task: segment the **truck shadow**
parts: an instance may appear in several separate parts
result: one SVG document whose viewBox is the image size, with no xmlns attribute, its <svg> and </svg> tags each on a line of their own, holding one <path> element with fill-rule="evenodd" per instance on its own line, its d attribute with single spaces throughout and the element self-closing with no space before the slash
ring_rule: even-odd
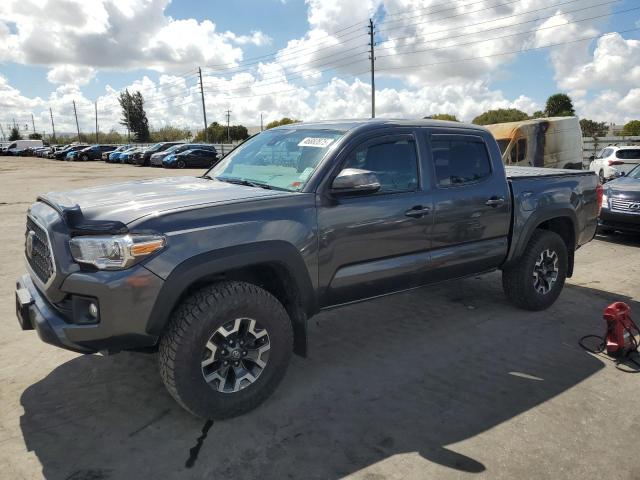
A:
<svg viewBox="0 0 640 480">
<path fill-rule="evenodd" d="M 602 361 L 577 347 L 578 338 L 588 333 L 602 333 L 601 309 L 613 300 L 628 301 L 637 312 L 640 304 L 590 288 L 568 285 L 560 300 L 545 313 L 522 312 L 506 304 L 496 274 L 463 280 L 324 313 L 312 321 L 310 359 L 295 358 L 282 385 L 265 404 L 245 416 L 210 424 L 186 414 L 166 392 L 158 377 L 154 356 L 126 353 L 111 357 L 81 356 L 60 366 L 43 379 L 25 390 L 20 400 L 25 410 L 20 423 L 26 447 L 37 455 L 46 478 L 92 479 L 107 478 L 338 478 L 397 455 L 419 453 L 423 460 L 463 472 L 498 471 L 485 454 L 465 455 L 465 446 L 452 445 L 472 438 L 564 392 L 605 367 Z"/>
</svg>

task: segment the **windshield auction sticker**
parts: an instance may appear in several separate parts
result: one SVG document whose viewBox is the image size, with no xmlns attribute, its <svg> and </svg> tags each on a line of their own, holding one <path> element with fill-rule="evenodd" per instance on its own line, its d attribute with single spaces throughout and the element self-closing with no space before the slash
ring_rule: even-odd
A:
<svg viewBox="0 0 640 480">
<path fill-rule="evenodd" d="M 329 146 L 334 140 L 330 138 L 323 138 L 305 137 L 297 146 L 304 147 L 308 147 L 325 148 Z"/>
</svg>

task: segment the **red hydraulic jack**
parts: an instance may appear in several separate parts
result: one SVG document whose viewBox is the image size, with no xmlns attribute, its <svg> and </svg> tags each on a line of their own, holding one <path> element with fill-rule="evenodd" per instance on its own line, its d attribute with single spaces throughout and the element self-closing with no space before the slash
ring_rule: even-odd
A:
<svg viewBox="0 0 640 480">
<path fill-rule="evenodd" d="M 605 341 L 606 351 L 608 355 L 619 358 L 628 356 L 637 350 L 640 343 L 640 330 L 630 317 L 631 311 L 629 306 L 623 302 L 614 302 L 605 309 L 603 316 L 607 324 L 607 329 Z"/>
</svg>

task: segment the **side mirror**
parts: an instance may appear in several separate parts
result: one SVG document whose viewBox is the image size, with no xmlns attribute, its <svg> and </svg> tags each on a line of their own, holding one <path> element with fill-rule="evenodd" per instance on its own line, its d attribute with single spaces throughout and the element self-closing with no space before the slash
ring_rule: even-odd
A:
<svg viewBox="0 0 640 480">
<path fill-rule="evenodd" d="M 374 193 L 378 191 L 381 186 L 376 173 L 366 170 L 351 168 L 347 168 L 342 170 L 334 180 L 331 187 L 331 192 L 336 195 L 345 194 L 353 194 Z"/>
<path fill-rule="evenodd" d="M 589 158 L 590 161 L 593 161 L 595 159 L 595 155 L 591 155 Z"/>
</svg>

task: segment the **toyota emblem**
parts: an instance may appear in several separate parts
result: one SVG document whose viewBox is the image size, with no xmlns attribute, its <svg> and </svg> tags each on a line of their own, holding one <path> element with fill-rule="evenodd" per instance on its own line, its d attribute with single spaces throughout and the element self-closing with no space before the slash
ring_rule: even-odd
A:
<svg viewBox="0 0 640 480">
<path fill-rule="evenodd" d="M 640 203 L 631 203 L 628 208 L 631 210 L 635 211 L 639 211 L 640 209 Z"/>
<path fill-rule="evenodd" d="M 26 243 L 25 247 L 27 256 L 32 259 L 34 252 L 34 240 L 36 235 L 34 231 L 30 230 L 27 234 L 26 239 Z"/>
</svg>

